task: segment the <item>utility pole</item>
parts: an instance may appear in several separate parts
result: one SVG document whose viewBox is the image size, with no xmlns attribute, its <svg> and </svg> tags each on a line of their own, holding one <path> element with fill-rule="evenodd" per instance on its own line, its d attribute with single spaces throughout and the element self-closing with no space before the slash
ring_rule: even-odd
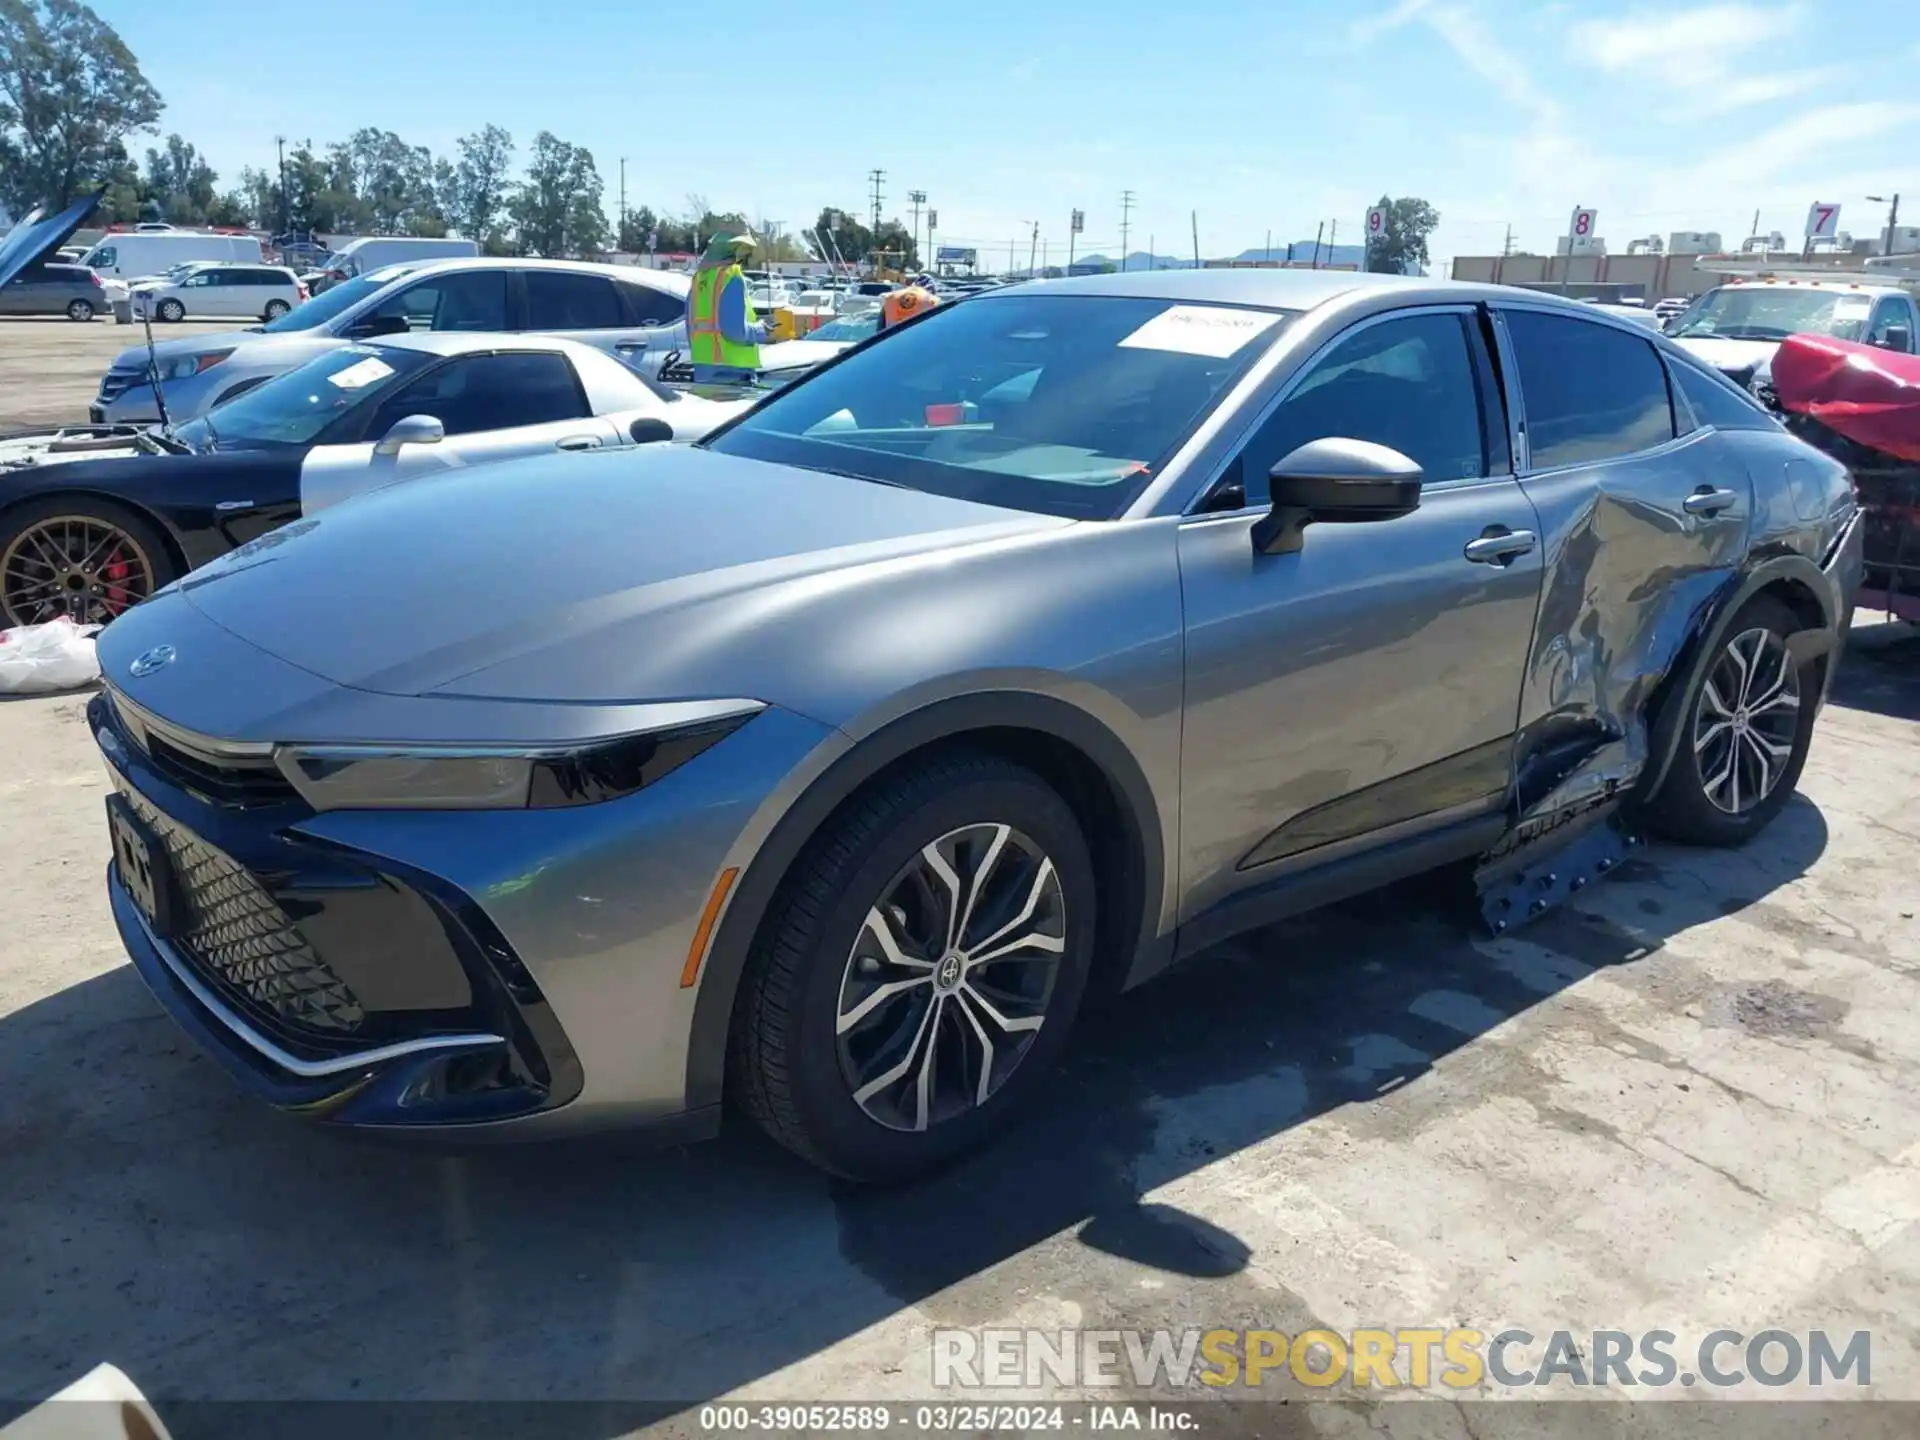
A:
<svg viewBox="0 0 1920 1440">
<path fill-rule="evenodd" d="M 1010 238 L 1008 264 L 1006 273 L 1010 278 L 1015 272 L 1015 248 L 1017 244 L 1017 238 Z"/>
<path fill-rule="evenodd" d="M 1264 251 L 1264 260 L 1270 264 L 1272 260 L 1272 250 L 1271 229 L 1269 228 L 1266 233 Z"/>
<path fill-rule="evenodd" d="M 618 231 L 616 237 L 616 249 L 624 248 L 625 244 L 628 212 L 626 198 L 626 172 L 627 158 L 623 156 L 619 160 L 619 212 Z"/>
<path fill-rule="evenodd" d="M 1506 227 L 1506 231 L 1502 249 L 1502 258 L 1508 258 L 1512 252 L 1512 226 L 1510 222 Z"/>
<path fill-rule="evenodd" d="M 1039 231 L 1039 221 L 1033 221 L 1031 225 L 1030 247 L 1028 276 L 1030 280 L 1034 275 L 1034 270 L 1037 254 Z"/>
<path fill-rule="evenodd" d="M 871 229 L 877 233 L 881 225 L 882 202 L 885 173 L 882 169 L 876 168 L 869 172 L 869 179 L 871 187 Z"/>
<path fill-rule="evenodd" d="M 1316 270 L 1320 267 L 1320 257 L 1321 241 L 1325 231 L 1325 220 L 1318 223 L 1311 267 Z"/>
<path fill-rule="evenodd" d="M 928 197 L 924 190 L 915 189 L 910 191 L 908 196 L 912 209 L 913 233 L 913 247 L 917 259 L 919 250 L 919 221 L 920 211 Z"/>
<path fill-rule="evenodd" d="M 1749 233 L 1749 238 L 1759 236 L 1760 217 L 1761 213 L 1758 207 L 1754 212 Z M 1767 248 L 1763 246 L 1763 254 Z"/>
<path fill-rule="evenodd" d="M 1148 270 L 1155 270 L 1159 268 L 1155 261 L 1156 250 L 1155 241 L 1155 237 L 1150 231 L 1150 237 L 1148 250 L 1149 262 Z"/>
<path fill-rule="evenodd" d="M 1864 197 L 1871 203 L 1890 203 L 1885 235 L 1884 254 L 1889 257 L 1893 256 L 1900 200 L 1900 194 L 1894 193 L 1888 202 L 1879 196 L 1870 196 Z"/>
<path fill-rule="evenodd" d="M 1130 213 L 1135 203 L 1135 192 L 1128 189 L 1123 191 L 1120 200 L 1122 213 L 1121 218 L 1121 245 L 1122 255 L 1120 269 L 1125 272 L 1128 261 L 1128 244 Z"/>
<path fill-rule="evenodd" d="M 1335 262 L 1335 255 L 1337 244 L 1337 219 L 1330 222 L 1328 238 L 1328 266 L 1332 267 Z"/>
<path fill-rule="evenodd" d="M 290 198 L 288 194 L 287 177 L 284 149 L 285 138 L 282 134 L 274 136 L 278 157 L 278 164 L 280 199 L 280 229 L 283 234 L 290 232 Z"/>
<path fill-rule="evenodd" d="M 1192 240 L 1195 270 L 1201 268 L 1201 260 L 1197 229 L 1197 210 L 1191 210 L 1190 215 L 1191 234 Z"/>
</svg>

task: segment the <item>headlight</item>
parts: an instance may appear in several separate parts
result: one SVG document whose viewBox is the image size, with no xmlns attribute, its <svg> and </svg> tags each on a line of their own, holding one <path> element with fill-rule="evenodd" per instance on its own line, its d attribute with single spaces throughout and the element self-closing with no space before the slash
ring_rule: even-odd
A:
<svg viewBox="0 0 1920 1440">
<path fill-rule="evenodd" d="M 232 348 L 190 356 L 174 357 L 159 363 L 159 371 L 163 381 L 189 379 L 221 363 L 233 353 Z"/>
<path fill-rule="evenodd" d="M 718 743 L 765 707 L 751 701 L 751 707 L 715 719 L 569 746 L 417 745 L 280 745 L 273 750 L 275 764 L 307 802 L 319 811 L 369 809 L 463 810 L 567 808 L 615 799 L 645 788 Z"/>
</svg>

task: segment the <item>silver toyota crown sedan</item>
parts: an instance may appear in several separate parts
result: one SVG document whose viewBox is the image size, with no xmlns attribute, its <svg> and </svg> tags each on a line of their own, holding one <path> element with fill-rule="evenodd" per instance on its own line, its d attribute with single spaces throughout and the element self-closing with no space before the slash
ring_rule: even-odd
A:
<svg viewBox="0 0 1920 1440">
<path fill-rule="evenodd" d="M 1848 623 L 1860 565 L 1859 519 L 1845 470 L 1787 435 L 1747 395 L 1646 327 L 1529 291 L 1335 272 L 1136 273 L 1010 287 L 942 307 L 853 348 L 692 447 L 521 460 L 367 496 L 249 543 L 111 623 L 98 642 L 105 685 L 88 714 L 110 770 L 111 908 L 134 962 L 165 1007 L 241 1080 L 282 1107 L 346 1126 L 530 1137 L 619 1124 L 682 1140 L 714 1132 L 727 1100 L 805 1158 L 842 1175 L 880 1181 L 928 1170 L 996 1133 L 1045 1090 L 1087 993 L 1137 984 L 1226 935 L 1436 867 L 1457 875 L 1492 929 L 1522 920 L 1609 867 L 1643 829 L 1693 843 L 1738 844 L 1764 828 L 1793 791 Z"/>
</svg>

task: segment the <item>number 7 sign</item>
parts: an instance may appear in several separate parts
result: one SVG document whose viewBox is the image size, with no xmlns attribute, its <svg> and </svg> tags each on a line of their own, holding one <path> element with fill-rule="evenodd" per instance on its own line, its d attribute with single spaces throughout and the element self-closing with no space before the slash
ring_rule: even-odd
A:
<svg viewBox="0 0 1920 1440">
<path fill-rule="evenodd" d="M 1816 202 L 1809 209 L 1804 236 L 1808 239 L 1825 238 L 1829 239 L 1836 237 L 1840 208 L 1839 204 L 1828 204 Z"/>
</svg>

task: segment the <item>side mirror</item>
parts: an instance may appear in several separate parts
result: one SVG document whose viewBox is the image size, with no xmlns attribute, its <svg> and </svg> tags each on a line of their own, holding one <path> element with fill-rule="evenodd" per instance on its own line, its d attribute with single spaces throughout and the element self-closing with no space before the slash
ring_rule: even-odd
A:
<svg viewBox="0 0 1920 1440">
<path fill-rule="evenodd" d="M 1912 335 L 1909 327 L 1896 325 L 1888 327 L 1880 344 L 1882 348 L 1903 353 L 1910 353 L 1912 346 Z"/>
<path fill-rule="evenodd" d="M 1268 554 L 1292 553 L 1300 548 L 1304 527 L 1312 522 L 1355 523 L 1395 519 L 1418 509 L 1423 476 L 1420 465 L 1402 453 L 1380 444 L 1347 438 L 1333 437 L 1309 441 L 1282 458 L 1269 472 L 1271 510 L 1253 527 L 1252 538 L 1257 551 Z"/>
<path fill-rule="evenodd" d="M 634 445 L 643 445 L 670 442 L 675 437 L 672 424 L 655 417 L 640 417 L 631 422 L 628 433 Z"/>
<path fill-rule="evenodd" d="M 364 339 L 388 335 L 408 333 L 410 328 L 403 315 L 372 317 L 355 322 L 345 332 L 347 338 Z"/>
<path fill-rule="evenodd" d="M 375 445 L 374 454 L 382 456 L 397 455 L 403 446 L 410 444 L 433 444 L 441 442 L 445 436 L 444 426 L 437 417 L 417 413 L 397 420 Z"/>
</svg>

